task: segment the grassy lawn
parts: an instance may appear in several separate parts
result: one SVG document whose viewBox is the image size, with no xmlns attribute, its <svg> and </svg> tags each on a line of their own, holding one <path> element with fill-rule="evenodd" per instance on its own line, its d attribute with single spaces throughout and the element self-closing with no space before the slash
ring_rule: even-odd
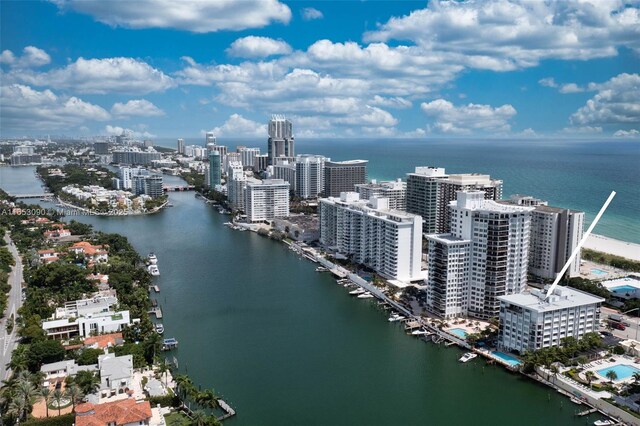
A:
<svg viewBox="0 0 640 426">
<path fill-rule="evenodd" d="M 187 426 L 191 425 L 190 419 L 187 416 L 180 412 L 174 412 L 168 415 L 165 415 L 165 423 L 169 426 Z"/>
</svg>

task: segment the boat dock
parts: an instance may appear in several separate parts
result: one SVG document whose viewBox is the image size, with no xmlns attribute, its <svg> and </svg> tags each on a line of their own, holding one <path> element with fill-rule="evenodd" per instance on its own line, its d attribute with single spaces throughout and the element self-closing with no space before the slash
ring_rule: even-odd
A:
<svg viewBox="0 0 640 426">
<path fill-rule="evenodd" d="M 217 418 L 218 421 L 222 421 L 231 417 L 235 415 L 236 413 L 234 409 L 230 406 L 223 400 L 219 398 L 218 403 L 219 407 L 225 412 L 225 414 Z"/>
<path fill-rule="evenodd" d="M 161 319 L 163 316 L 162 309 L 159 307 L 155 307 L 148 311 L 149 314 L 156 315 L 154 316 L 158 319 Z"/>
<path fill-rule="evenodd" d="M 157 285 L 150 285 L 149 287 L 149 291 L 153 290 L 154 291 L 156 292 L 154 293 L 159 293 L 160 291 L 160 287 Z"/>
<path fill-rule="evenodd" d="M 164 351 L 168 351 L 178 347 L 178 343 L 177 339 L 173 338 L 168 338 L 163 340 L 162 347 L 161 349 Z"/>
<path fill-rule="evenodd" d="M 598 412 L 598 409 L 596 408 L 592 408 L 576 413 L 576 416 L 585 416 Z"/>
<path fill-rule="evenodd" d="M 420 328 L 422 325 L 417 321 L 407 321 L 405 324 L 405 330 L 409 331 Z"/>
</svg>

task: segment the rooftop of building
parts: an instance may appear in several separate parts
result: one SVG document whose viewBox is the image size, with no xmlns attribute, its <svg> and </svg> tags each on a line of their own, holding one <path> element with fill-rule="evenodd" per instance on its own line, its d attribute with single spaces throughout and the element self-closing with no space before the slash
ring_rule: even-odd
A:
<svg viewBox="0 0 640 426">
<path fill-rule="evenodd" d="M 359 184 L 355 185 L 356 188 L 375 189 L 384 189 L 399 190 L 406 189 L 406 182 L 404 182 L 400 179 L 393 181 L 382 181 L 378 182 L 377 180 L 373 180 L 369 183 Z"/>
<path fill-rule="evenodd" d="M 449 233 L 444 234 L 431 234 L 427 235 L 427 239 L 436 241 L 447 245 L 460 244 L 466 244 L 470 243 L 470 240 L 466 240 L 455 236 Z"/>
<path fill-rule="evenodd" d="M 388 216 L 392 217 L 398 221 L 412 221 L 419 216 L 402 210 L 388 209 L 388 198 L 380 197 L 373 197 L 369 200 L 363 200 L 359 199 L 359 194 L 355 192 L 343 192 L 340 197 L 333 197 L 323 198 L 318 201 L 322 202 L 336 204 L 362 211 L 364 213 L 375 215 L 381 217 Z"/>
<path fill-rule="evenodd" d="M 108 424 L 113 424 L 118 425 L 146 423 L 152 416 L 151 407 L 149 401 L 143 401 L 139 402 L 131 398 L 100 404 L 85 403 L 77 405 L 75 410 L 76 414 L 75 421 L 76 426 L 104 426 Z"/>
<path fill-rule="evenodd" d="M 345 160 L 343 161 L 327 161 L 326 160 L 325 165 L 330 167 L 333 166 L 351 166 L 366 165 L 368 162 L 368 160 Z"/>
<path fill-rule="evenodd" d="M 84 340 L 84 345 L 93 347 L 98 349 L 102 349 L 124 343 L 122 333 L 111 333 L 107 334 L 89 337 Z"/>
<path fill-rule="evenodd" d="M 481 174 L 477 173 L 467 173 L 465 174 L 452 174 L 448 175 L 446 182 L 462 185 L 490 185 L 501 184 L 502 180 L 497 179 L 493 179 L 488 175 Z"/>
<path fill-rule="evenodd" d="M 546 312 L 586 305 L 595 304 L 604 302 L 604 299 L 576 289 L 568 287 L 557 286 L 549 297 L 545 299 L 547 287 L 543 290 L 532 290 L 528 292 L 497 297 L 503 302 L 519 306 L 526 309 L 541 312 Z"/>
</svg>

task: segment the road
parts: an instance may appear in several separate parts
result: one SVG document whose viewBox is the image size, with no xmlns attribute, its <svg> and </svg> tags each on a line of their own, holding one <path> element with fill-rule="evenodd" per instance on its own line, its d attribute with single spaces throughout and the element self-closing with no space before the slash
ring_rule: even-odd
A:
<svg viewBox="0 0 640 426">
<path fill-rule="evenodd" d="M 623 315 L 623 321 L 631 325 L 627 326 L 625 330 L 620 330 L 614 329 L 610 331 L 615 335 L 614 336 L 624 339 L 631 339 L 638 340 L 640 337 L 640 321 L 638 318 L 625 315 Z M 612 314 L 616 314 L 620 313 L 616 310 L 604 307 L 601 307 L 601 312 L 600 317 L 602 322 L 607 319 L 608 315 Z"/>
<path fill-rule="evenodd" d="M 23 270 L 22 261 L 15 246 L 13 244 L 7 233 L 4 237 L 8 248 L 12 254 L 16 263 L 9 276 L 9 282 L 11 286 L 7 307 L 4 318 L 0 320 L 0 379 L 3 380 L 7 379 L 10 373 L 7 368 L 7 365 L 10 361 L 12 352 L 17 344 L 17 327 L 14 326 L 11 334 L 7 334 L 6 325 L 7 321 L 12 315 L 17 316 L 17 312 L 22 303 L 22 293 L 21 284 L 23 280 Z"/>
</svg>

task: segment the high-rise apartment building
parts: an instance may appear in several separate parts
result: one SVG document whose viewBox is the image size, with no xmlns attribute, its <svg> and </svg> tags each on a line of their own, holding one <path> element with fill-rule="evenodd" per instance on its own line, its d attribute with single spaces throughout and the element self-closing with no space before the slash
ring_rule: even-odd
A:
<svg viewBox="0 0 640 426">
<path fill-rule="evenodd" d="M 183 155 L 185 154 L 185 150 L 184 139 L 180 138 L 178 139 L 177 140 L 177 153 Z"/>
<path fill-rule="evenodd" d="M 387 278 L 408 282 L 421 279 L 422 221 L 419 216 L 396 210 L 389 209 L 388 200 L 383 198 L 373 198 L 367 201 L 361 200 L 356 192 L 343 192 L 339 198 L 332 197 L 319 199 L 320 231 L 320 241 L 325 247 L 352 258 L 354 262 L 366 265 Z"/>
<path fill-rule="evenodd" d="M 145 150 L 140 150 L 139 148 L 131 147 L 126 147 L 113 151 L 113 162 L 117 164 L 128 165 L 150 165 L 155 160 L 162 160 L 162 155 L 151 147 L 149 147 Z"/>
<path fill-rule="evenodd" d="M 347 161 L 325 161 L 324 176 L 324 197 L 339 197 L 342 192 L 355 192 L 355 185 L 367 183 L 367 160 L 349 160 Z"/>
<path fill-rule="evenodd" d="M 324 166 L 326 161 L 330 161 L 329 158 L 319 155 L 304 154 L 296 156 L 295 168 L 296 166 L 296 179 L 295 192 L 296 196 L 307 199 L 310 198 L 316 198 L 324 191 Z"/>
<path fill-rule="evenodd" d="M 217 186 L 221 185 L 221 170 L 222 172 L 221 156 L 218 151 L 213 151 L 209 153 L 209 175 L 210 187 L 215 189 Z"/>
<path fill-rule="evenodd" d="M 355 185 L 355 190 L 359 193 L 361 200 L 368 200 L 372 197 L 381 198 L 387 198 L 389 201 L 389 208 L 396 210 L 406 210 L 406 192 L 407 184 L 400 179 L 393 181 L 386 181 L 378 182 L 374 179 L 369 183 Z"/>
<path fill-rule="evenodd" d="M 289 183 L 291 191 L 295 191 L 296 185 L 296 165 L 294 164 L 285 163 L 283 164 L 272 165 L 267 168 L 268 172 L 267 174 L 269 179 L 281 179 Z"/>
<path fill-rule="evenodd" d="M 584 212 L 548 206 L 546 202 L 529 196 L 515 195 L 503 203 L 534 206 L 532 213 L 529 254 L 529 274 L 542 279 L 554 280 L 582 238 L 584 230 Z M 580 254 L 578 254 L 569 267 L 568 273 L 570 277 L 577 277 L 580 273 Z"/>
<path fill-rule="evenodd" d="M 430 311 L 442 318 L 447 319 L 467 315 L 469 295 L 469 269 L 471 241 L 456 237 L 450 234 L 432 234 L 427 236 L 429 247 L 428 261 L 427 296 L 427 305 Z"/>
<path fill-rule="evenodd" d="M 260 148 L 238 147 L 237 146 L 236 150 L 241 156 L 241 160 L 242 164 L 245 169 L 249 168 L 253 168 L 254 164 L 254 159 L 256 155 L 260 155 Z"/>
<path fill-rule="evenodd" d="M 438 232 L 438 201 L 439 187 L 438 182 L 449 177 L 445 173 L 445 169 L 436 167 L 416 167 L 414 173 L 407 173 L 406 210 L 411 213 L 416 214 L 421 216 L 423 220 L 423 231 L 428 234 L 434 233 Z"/>
<path fill-rule="evenodd" d="M 499 312 L 499 296 L 524 292 L 527 281 L 527 272 L 531 215 L 533 208 L 504 204 L 485 199 L 485 191 L 459 191 L 456 201 L 450 203 L 450 234 L 429 235 L 429 248 L 436 250 L 433 261 L 429 261 L 428 293 L 435 298 L 445 298 L 439 301 L 434 300 L 428 301 L 428 306 L 457 305 L 463 299 L 458 314 L 487 319 L 497 317 Z M 449 257 L 449 249 L 456 244 L 460 250 L 455 256 Z M 467 284 L 459 291 L 458 279 L 467 278 Z M 460 266 L 467 263 L 468 275 L 461 275 Z M 461 248 L 468 245 L 468 252 Z M 454 291 L 448 292 L 450 284 Z M 455 280 L 449 284 L 449 277 Z"/>
<path fill-rule="evenodd" d="M 438 181 L 438 211 L 437 215 L 438 227 L 438 232 L 443 233 L 450 232 L 450 213 L 449 204 L 456 199 L 458 191 L 481 191 L 485 194 L 484 198 L 488 200 L 500 200 L 502 197 L 502 180 L 492 179 L 487 175 L 472 173 L 470 174 L 451 174 L 445 179 Z"/>
<path fill-rule="evenodd" d="M 246 184 L 244 205 L 248 222 L 254 222 L 269 221 L 276 218 L 289 216 L 289 193 L 290 189 L 288 183 L 279 179 L 274 179 L 255 182 L 249 182 Z"/>
<path fill-rule="evenodd" d="M 595 332 L 599 329 L 600 307 L 605 299 L 568 287 L 557 286 L 548 298 L 546 296 L 547 288 L 540 290 L 535 289 L 527 293 L 500 296 L 498 348 L 505 351 L 512 351 L 521 354 L 543 348 L 562 345 L 562 339 L 569 337 L 580 339 L 587 333 Z"/>
<path fill-rule="evenodd" d="M 258 173 L 265 170 L 269 164 L 269 158 L 267 154 L 263 154 L 265 155 L 258 155 L 254 156 L 254 161 L 253 168 L 254 172 Z"/>
<path fill-rule="evenodd" d="M 269 165 L 275 164 L 274 158 L 282 156 L 287 157 L 295 157 L 293 129 L 292 128 L 292 122 L 283 115 L 273 115 L 268 125 L 268 133 L 269 137 L 268 142 L 268 151 Z"/>
</svg>

